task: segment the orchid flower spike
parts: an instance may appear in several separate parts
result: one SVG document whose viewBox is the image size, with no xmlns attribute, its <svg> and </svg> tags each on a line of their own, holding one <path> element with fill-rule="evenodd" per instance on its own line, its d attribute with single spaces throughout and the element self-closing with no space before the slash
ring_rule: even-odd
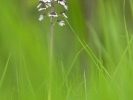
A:
<svg viewBox="0 0 133 100">
<path fill-rule="evenodd" d="M 38 4 L 37 8 L 39 12 L 42 12 L 38 20 L 41 21 L 43 20 L 45 16 L 56 18 L 56 23 L 60 26 L 64 26 L 65 24 L 63 20 L 59 18 L 61 16 L 65 18 L 68 18 L 66 14 L 65 13 L 67 9 L 68 11 L 68 6 L 66 4 L 66 0 L 39 0 L 39 4 Z M 55 8 L 55 5 L 58 6 L 56 5 L 61 6 L 65 9 L 59 12 L 61 13 L 57 13 Z M 49 10 L 52 8 L 51 7 L 55 10 L 53 11 Z"/>
</svg>

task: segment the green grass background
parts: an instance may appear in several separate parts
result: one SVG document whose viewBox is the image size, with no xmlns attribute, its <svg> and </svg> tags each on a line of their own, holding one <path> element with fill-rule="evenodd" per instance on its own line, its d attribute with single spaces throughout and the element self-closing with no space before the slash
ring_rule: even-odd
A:
<svg viewBox="0 0 133 100">
<path fill-rule="evenodd" d="M 66 25 L 62 27 L 55 25 L 54 30 L 54 47 L 53 51 L 54 55 L 53 60 L 53 66 L 49 68 L 49 34 L 50 26 L 48 18 L 44 18 L 44 20 L 40 22 L 38 19 L 40 12 L 37 11 L 36 7 L 38 4 L 38 0 L 4 0 L 0 2 L 0 100 L 48 100 L 49 90 L 49 84 L 51 88 L 51 100 L 133 100 L 133 56 L 132 52 L 133 48 L 133 39 L 132 35 L 133 31 L 133 0 L 95 0 L 91 2 L 91 0 L 84 0 L 84 2 L 81 0 L 67 0 L 67 4 L 69 9 L 66 13 L 69 18 L 65 21 Z M 49 83 L 49 79 L 52 75 L 52 84 Z"/>
</svg>

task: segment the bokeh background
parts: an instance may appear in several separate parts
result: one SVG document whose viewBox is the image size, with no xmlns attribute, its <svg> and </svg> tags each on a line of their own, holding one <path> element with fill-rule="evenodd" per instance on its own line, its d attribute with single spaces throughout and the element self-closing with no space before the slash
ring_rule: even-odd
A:
<svg viewBox="0 0 133 100">
<path fill-rule="evenodd" d="M 38 4 L 38 0 L 4 0 L 0 2 L 0 100 L 47 100 L 48 96 L 48 88 L 49 82 L 48 82 L 50 74 L 48 70 L 52 70 L 52 86 L 51 100 L 90 100 L 133 100 L 132 92 L 133 93 L 132 83 L 133 75 L 132 41 L 133 25 L 133 0 L 67 0 L 68 10 L 66 14 L 68 18 L 69 25 L 66 20 L 65 23 L 66 25 L 62 27 L 55 25 L 54 30 L 54 46 L 53 50 L 54 56 L 53 58 L 54 62 L 52 69 L 49 69 L 49 36 L 50 28 L 49 19 L 45 17 L 43 21 L 38 21 L 40 14 L 36 8 Z"/>
</svg>

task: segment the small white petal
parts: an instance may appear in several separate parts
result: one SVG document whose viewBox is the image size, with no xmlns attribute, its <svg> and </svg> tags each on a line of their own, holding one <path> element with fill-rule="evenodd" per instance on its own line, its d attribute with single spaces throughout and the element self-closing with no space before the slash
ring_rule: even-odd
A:
<svg viewBox="0 0 133 100">
<path fill-rule="evenodd" d="M 46 5 L 45 4 L 46 8 L 50 7 L 47 5 Z"/>
<path fill-rule="evenodd" d="M 49 8 L 47 7 L 51 7 L 51 3 L 46 3 L 46 7 Z"/>
<path fill-rule="evenodd" d="M 51 2 L 51 0 L 47 0 L 47 2 Z"/>
<path fill-rule="evenodd" d="M 38 1 L 46 3 L 47 2 L 51 2 L 51 0 L 40 0 Z"/>
<path fill-rule="evenodd" d="M 68 18 L 65 14 L 64 12 L 63 15 L 65 18 Z"/>
<path fill-rule="evenodd" d="M 39 8 L 42 4 L 43 3 L 38 3 L 40 4 L 36 7 Z"/>
<path fill-rule="evenodd" d="M 65 24 L 63 20 L 60 20 L 58 23 L 59 26 L 64 26 Z"/>
<path fill-rule="evenodd" d="M 59 4 L 64 6 L 65 4 L 65 2 L 63 1 L 58 1 Z"/>
<path fill-rule="evenodd" d="M 66 1 L 64 0 L 56 2 L 58 3 L 63 6 L 64 6 L 65 9 L 68 10 L 68 6 L 66 5 Z"/>
<path fill-rule="evenodd" d="M 66 5 L 64 5 L 64 7 L 67 11 L 68 10 L 68 6 Z"/>
<path fill-rule="evenodd" d="M 39 2 L 44 2 L 45 4 L 46 0 L 39 0 Z"/>
<path fill-rule="evenodd" d="M 56 14 L 48 13 L 48 16 L 51 17 L 57 17 L 59 16 L 55 13 Z"/>
<path fill-rule="evenodd" d="M 38 11 L 46 10 L 46 8 L 40 8 Z"/>
<path fill-rule="evenodd" d="M 58 17 L 58 15 L 56 15 L 48 14 L 49 17 Z"/>
<path fill-rule="evenodd" d="M 41 21 L 42 19 L 43 21 L 44 15 L 41 14 L 38 20 Z"/>
<path fill-rule="evenodd" d="M 46 0 L 39 0 L 42 1 L 45 3 L 48 1 Z"/>
<path fill-rule="evenodd" d="M 51 0 L 45 0 L 45 2 L 51 2 Z"/>
</svg>

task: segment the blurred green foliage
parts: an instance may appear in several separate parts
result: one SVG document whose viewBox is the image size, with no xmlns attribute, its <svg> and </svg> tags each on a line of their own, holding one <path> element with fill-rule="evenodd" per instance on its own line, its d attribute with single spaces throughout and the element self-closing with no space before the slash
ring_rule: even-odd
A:
<svg viewBox="0 0 133 100">
<path fill-rule="evenodd" d="M 133 70 L 132 66 L 133 62 L 132 53 L 132 36 L 133 28 L 132 30 L 133 14 L 133 1 L 131 0 L 84 0 L 84 2 L 81 0 L 67 0 L 67 4 L 69 9 L 66 13 L 68 16 L 68 21 L 70 25 L 66 23 L 65 27 L 61 27 L 55 24 L 54 31 L 54 59 L 53 57 L 54 63 L 52 69 L 52 96 L 52 100 L 90 100 L 132 100 L 133 96 L 132 97 L 133 90 L 132 86 Z M 38 0 L 17 0 L 9 1 L 5 0 L 0 2 L 0 100 L 47 100 L 48 96 L 48 92 L 49 78 L 50 75 L 49 70 L 49 36 L 50 26 L 48 18 L 44 18 L 44 20 L 40 22 L 38 19 L 40 12 L 37 11 L 36 7 L 38 4 Z M 71 28 L 76 32 L 77 38 L 71 29 Z"/>
</svg>

